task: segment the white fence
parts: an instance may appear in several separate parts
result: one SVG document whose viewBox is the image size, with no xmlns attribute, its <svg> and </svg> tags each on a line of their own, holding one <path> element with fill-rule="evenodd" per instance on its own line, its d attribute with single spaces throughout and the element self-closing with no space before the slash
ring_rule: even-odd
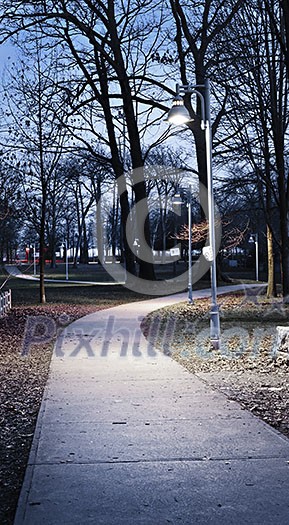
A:
<svg viewBox="0 0 289 525">
<path fill-rule="evenodd" d="M 12 306 L 12 301 L 11 290 L 3 292 L 0 292 L 0 316 L 2 316 L 10 310 Z"/>
</svg>

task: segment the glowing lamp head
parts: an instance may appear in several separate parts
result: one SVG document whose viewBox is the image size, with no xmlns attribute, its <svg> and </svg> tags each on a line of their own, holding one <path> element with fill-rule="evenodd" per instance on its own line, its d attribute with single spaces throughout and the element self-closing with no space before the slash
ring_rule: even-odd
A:
<svg viewBox="0 0 289 525">
<path fill-rule="evenodd" d="M 172 202 L 174 206 L 178 206 L 182 205 L 182 201 L 181 196 L 179 193 L 176 193 L 173 198 L 172 201 Z"/>
<path fill-rule="evenodd" d="M 180 125 L 185 124 L 192 120 L 190 115 L 187 109 L 184 105 L 184 103 L 183 98 L 179 95 L 177 95 L 174 99 L 172 107 L 169 111 L 168 114 L 167 120 L 171 123 L 176 125 Z"/>
</svg>

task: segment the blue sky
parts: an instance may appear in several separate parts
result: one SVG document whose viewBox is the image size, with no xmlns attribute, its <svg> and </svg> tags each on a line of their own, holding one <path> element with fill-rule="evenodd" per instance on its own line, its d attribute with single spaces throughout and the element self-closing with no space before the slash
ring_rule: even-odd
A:
<svg viewBox="0 0 289 525">
<path fill-rule="evenodd" d="M 6 64 L 9 63 L 9 58 L 10 56 L 12 61 L 14 57 L 15 58 L 16 53 L 15 52 L 15 48 L 11 45 L 8 43 L 4 44 L 1 44 L 0 47 L 0 69 L 1 75 L 3 70 L 3 69 Z"/>
</svg>

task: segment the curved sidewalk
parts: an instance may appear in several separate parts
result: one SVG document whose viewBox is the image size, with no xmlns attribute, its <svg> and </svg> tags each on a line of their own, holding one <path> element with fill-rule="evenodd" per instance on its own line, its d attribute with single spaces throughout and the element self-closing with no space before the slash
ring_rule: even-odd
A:
<svg viewBox="0 0 289 525">
<path fill-rule="evenodd" d="M 289 523 L 289 440 L 222 394 L 213 390 L 170 358 L 156 351 L 143 337 L 139 329 L 140 319 L 152 310 L 187 299 L 185 294 L 124 305 L 89 315 L 71 324 L 57 340 L 51 365 L 51 369 L 38 420 L 29 461 L 15 519 L 15 525 L 176 525 L 211 524 L 215 525 L 272 524 L 284 525 Z M 208 290 L 194 293 L 194 297 L 208 295 Z M 218 293 L 236 290 L 236 287 L 227 287 Z"/>
</svg>

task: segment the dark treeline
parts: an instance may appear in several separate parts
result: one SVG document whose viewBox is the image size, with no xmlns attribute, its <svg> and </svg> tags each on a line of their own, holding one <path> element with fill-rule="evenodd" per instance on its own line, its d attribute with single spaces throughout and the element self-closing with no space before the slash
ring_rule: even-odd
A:
<svg viewBox="0 0 289 525">
<path fill-rule="evenodd" d="M 12 43 L 20 56 L 7 69 L 4 76 L 1 130 L 0 259 L 11 260 L 25 243 L 37 242 L 40 252 L 41 302 L 45 302 L 44 262 L 48 252 L 53 266 L 57 249 L 65 243 L 74 255 L 74 263 L 79 252 L 82 263 L 88 262 L 89 249 L 97 246 L 99 262 L 103 262 L 107 252 L 124 260 L 129 275 L 137 273 L 132 241 L 139 240 L 138 257 L 139 276 L 150 281 L 155 279 L 152 248 L 164 249 L 170 246 L 174 226 L 172 197 L 195 176 L 206 188 L 205 136 L 200 124 L 201 114 L 200 99 L 194 95 L 185 95 L 185 104 L 193 118 L 186 128 L 173 129 L 164 120 L 175 93 L 175 83 L 201 85 L 210 77 L 212 86 L 211 101 L 214 179 L 217 201 L 226 225 L 231 224 L 239 243 L 238 231 L 258 232 L 263 240 L 268 268 L 268 294 L 274 293 L 275 269 L 280 260 L 284 301 L 289 297 L 288 189 L 288 3 L 274 0 L 206 0 L 202 2 L 173 0 L 120 2 L 112 0 L 99 2 L 46 0 L 37 2 L 0 2 L 0 41 Z"/>
</svg>

